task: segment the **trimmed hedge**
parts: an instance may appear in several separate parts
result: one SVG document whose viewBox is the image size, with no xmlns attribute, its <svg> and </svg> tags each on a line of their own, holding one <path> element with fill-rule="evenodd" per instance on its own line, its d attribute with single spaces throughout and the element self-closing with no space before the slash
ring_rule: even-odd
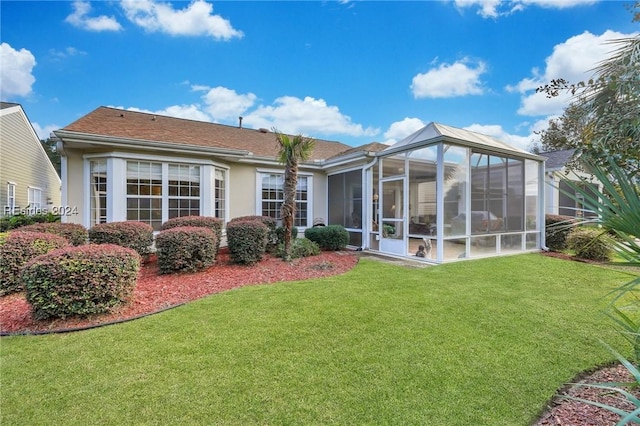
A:
<svg viewBox="0 0 640 426">
<path fill-rule="evenodd" d="M 291 259 L 319 255 L 321 251 L 318 244 L 306 238 L 299 238 L 292 240 L 291 251 Z M 279 244 L 277 253 L 278 257 L 284 257 L 284 243 Z"/>
<path fill-rule="evenodd" d="M 23 290 L 24 288 L 20 275 L 21 268 L 32 259 L 56 249 L 70 246 L 70 244 L 68 240 L 60 236 L 48 233 L 11 231 L 7 235 L 0 247 L 0 295 L 3 295 Z"/>
<path fill-rule="evenodd" d="M 598 229 L 586 227 L 575 227 L 568 235 L 566 240 L 568 249 L 575 251 L 576 257 L 583 259 L 601 261 L 610 261 L 612 257 L 612 250 L 608 240 L 608 235 L 604 234 Z"/>
<path fill-rule="evenodd" d="M 90 244 L 82 246 L 63 248 L 38 257 L 26 264 L 22 270 L 22 277 L 26 290 L 26 298 L 31 307 L 35 319 L 64 318 L 71 316 L 81 316 L 109 312 L 114 308 L 130 301 L 137 281 L 141 258 L 134 250 L 111 244 L 94 245 Z"/>
<path fill-rule="evenodd" d="M 38 213 L 31 215 L 22 214 L 0 217 L 0 232 L 4 232 L 9 230 L 16 229 L 20 227 L 37 223 L 47 223 L 60 222 L 62 216 L 56 215 L 50 212 L 45 213 Z"/>
<path fill-rule="evenodd" d="M 572 224 L 575 223 L 575 219 L 569 216 L 547 214 L 545 217 L 545 236 L 546 246 L 553 251 L 561 251 L 567 248 L 566 240 L 568 235 L 572 228 Z"/>
<path fill-rule="evenodd" d="M 216 234 L 216 246 L 215 251 L 218 252 L 222 238 L 222 232 L 223 220 L 215 217 L 195 216 L 184 216 L 170 219 L 163 223 L 161 229 L 165 230 L 178 227 L 201 227 L 210 229 Z"/>
<path fill-rule="evenodd" d="M 230 221 L 227 225 L 227 241 L 231 260 L 236 263 L 243 264 L 253 264 L 261 260 L 266 250 L 269 229 L 261 220 Z"/>
<path fill-rule="evenodd" d="M 54 222 L 50 223 L 39 223 L 25 226 L 18 228 L 19 231 L 26 232 L 46 232 L 61 236 L 67 239 L 72 245 L 77 246 L 85 244 L 88 242 L 88 230 L 79 224 Z"/>
<path fill-rule="evenodd" d="M 349 241 L 349 233 L 342 225 L 330 225 L 329 226 L 308 228 L 305 231 L 305 237 L 314 242 L 323 250 L 340 250 L 345 249 Z"/>
<path fill-rule="evenodd" d="M 170 228 L 162 231 L 156 236 L 156 244 L 159 268 L 161 273 L 170 273 L 178 271 L 199 271 L 207 268 L 214 264 L 217 252 L 217 238 L 215 233 L 210 228 L 191 226 Z"/>
<path fill-rule="evenodd" d="M 253 221 L 257 220 L 267 226 L 268 230 L 267 241 L 267 246 L 266 251 L 272 252 L 276 250 L 278 244 L 277 227 L 277 222 L 275 218 L 268 216 L 248 215 L 250 216 L 242 216 L 231 219 L 230 223 L 240 221 Z"/>
<path fill-rule="evenodd" d="M 123 222 L 115 222 L 99 224 L 92 227 L 89 231 L 89 237 L 90 243 L 97 244 L 114 244 L 134 250 L 143 257 L 150 254 L 153 241 L 153 228 L 148 224 L 142 222 L 132 221 L 125 221 Z"/>
</svg>

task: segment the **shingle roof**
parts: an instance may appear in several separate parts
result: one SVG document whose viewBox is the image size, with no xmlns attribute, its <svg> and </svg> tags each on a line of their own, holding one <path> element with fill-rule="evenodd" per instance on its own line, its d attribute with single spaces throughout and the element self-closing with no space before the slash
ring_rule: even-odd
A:
<svg viewBox="0 0 640 426">
<path fill-rule="evenodd" d="M 131 144 L 135 147 L 135 140 L 161 142 L 179 145 L 228 149 L 243 151 L 248 151 L 259 157 L 275 158 L 279 149 L 273 132 L 263 129 L 258 130 L 185 119 L 140 112 L 131 111 L 107 107 L 100 107 L 60 130 L 62 131 L 132 140 Z M 310 161 L 328 159 L 353 148 L 342 143 L 317 139 Z"/>
<path fill-rule="evenodd" d="M 17 103 L 5 102 L 0 102 L 0 109 L 10 108 L 11 107 L 19 106 L 21 105 Z"/>
<path fill-rule="evenodd" d="M 547 158 L 545 164 L 546 170 L 552 171 L 555 170 L 559 170 L 565 167 L 572 158 L 575 152 L 575 149 L 569 149 L 567 150 L 552 151 L 544 152 L 540 152 L 539 155 Z"/>
</svg>

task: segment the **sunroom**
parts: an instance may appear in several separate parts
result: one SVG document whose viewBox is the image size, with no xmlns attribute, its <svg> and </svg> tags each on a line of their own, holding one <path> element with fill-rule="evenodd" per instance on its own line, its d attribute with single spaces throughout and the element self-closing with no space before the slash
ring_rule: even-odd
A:
<svg viewBox="0 0 640 426">
<path fill-rule="evenodd" d="M 492 137 L 436 123 L 431 123 L 398 143 L 373 155 L 371 161 L 356 169 L 336 171 L 328 175 L 329 222 L 343 225 L 350 231 L 351 245 L 393 256 L 418 258 L 425 261 L 439 263 L 464 259 L 508 254 L 539 250 L 544 244 L 544 158 L 510 146 Z"/>
</svg>

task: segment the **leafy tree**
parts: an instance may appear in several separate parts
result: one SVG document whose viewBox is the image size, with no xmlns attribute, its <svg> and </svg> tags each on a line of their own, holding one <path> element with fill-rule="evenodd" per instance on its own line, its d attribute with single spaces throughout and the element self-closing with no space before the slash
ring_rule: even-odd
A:
<svg viewBox="0 0 640 426">
<path fill-rule="evenodd" d="M 45 140 L 40 140 L 41 144 L 54 167 L 58 175 L 61 176 L 61 164 L 60 153 L 56 149 L 56 139 L 49 138 Z"/>
<path fill-rule="evenodd" d="M 562 92 L 569 92 L 575 96 L 574 101 L 561 118 L 551 121 L 549 129 L 541 134 L 543 147 L 554 149 L 576 148 L 576 156 L 587 158 L 600 165 L 606 165 L 607 158 L 611 158 L 620 166 L 632 175 L 640 174 L 640 34 L 632 37 L 616 40 L 609 42 L 616 47 L 609 58 L 595 68 L 595 78 L 586 82 L 571 83 L 561 78 L 552 80 L 550 84 L 539 87 L 536 91 L 546 93 L 548 97 L 553 97 Z M 633 21 L 640 21 L 640 1 L 632 7 L 636 10 Z"/>
<path fill-rule="evenodd" d="M 293 222 L 296 207 L 295 198 L 297 185 L 298 169 L 299 162 L 307 160 L 310 156 L 313 150 L 315 143 L 314 139 L 298 135 L 292 139 L 287 135 L 281 133 L 273 128 L 279 148 L 278 160 L 285 165 L 284 184 L 284 201 L 281 208 L 281 212 L 282 224 L 284 228 L 284 245 L 283 258 L 288 262 L 291 258 L 291 245 Z"/>
</svg>

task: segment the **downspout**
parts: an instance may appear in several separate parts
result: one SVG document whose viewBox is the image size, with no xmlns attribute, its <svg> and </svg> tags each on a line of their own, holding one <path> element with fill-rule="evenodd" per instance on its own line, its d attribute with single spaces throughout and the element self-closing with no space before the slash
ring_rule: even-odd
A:
<svg viewBox="0 0 640 426">
<path fill-rule="evenodd" d="M 373 218 L 371 210 L 372 202 L 372 188 L 369 188 L 369 180 L 367 177 L 367 171 L 375 165 L 377 164 L 378 157 L 374 155 L 374 159 L 369 163 L 365 164 L 362 170 L 363 188 L 363 192 L 365 195 L 363 199 L 367 206 L 365 210 L 367 219 L 362 221 L 362 240 L 360 250 L 365 250 L 369 249 L 369 236 L 371 223 Z"/>
</svg>

